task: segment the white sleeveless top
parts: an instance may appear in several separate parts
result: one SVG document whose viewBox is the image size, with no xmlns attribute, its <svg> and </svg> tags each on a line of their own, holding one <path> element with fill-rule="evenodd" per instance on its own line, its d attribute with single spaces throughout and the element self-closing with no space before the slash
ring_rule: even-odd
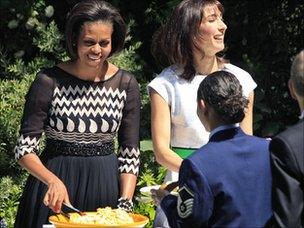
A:
<svg viewBox="0 0 304 228">
<path fill-rule="evenodd" d="M 167 102 L 170 107 L 171 123 L 171 136 L 170 143 L 172 147 L 193 148 L 199 148 L 207 143 L 209 139 L 209 132 L 207 132 L 196 114 L 197 104 L 196 100 L 198 87 L 201 82 L 207 75 L 196 75 L 192 81 L 188 81 L 178 76 L 182 73 L 182 70 L 173 65 L 165 69 L 155 78 L 148 84 L 148 89 L 152 88 Z M 223 70 L 230 72 L 236 76 L 242 86 L 244 96 L 248 97 L 250 93 L 256 88 L 256 84 L 249 73 L 234 65 L 230 64 L 224 64 Z M 165 181 L 178 181 L 178 173 L 168 171 Z"/>
</svg>

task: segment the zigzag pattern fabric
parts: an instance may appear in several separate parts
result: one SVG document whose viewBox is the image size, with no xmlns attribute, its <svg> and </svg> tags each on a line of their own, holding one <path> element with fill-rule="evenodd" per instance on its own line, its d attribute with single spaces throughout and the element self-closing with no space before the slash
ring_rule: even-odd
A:
<svg viewBox="0 0 304 228">
<path fill-rule="evenodd" d="M 118 152 L 119 168 L 119 172 L 122 173 L 132 173 L 136 175 L 138 175 L 139 171 L 139 163 L 140 165 L 139 159 L 140 153 L 139 149 L 131 148 L 127 148 L 129 147 L 123 148 L 121 147 Z"/>
<path fill-rule="evenodd" d="M 35 137 L 32 138 L 28 136 L 26 137 L 23 135 L 21 135 L 18 140 L 17 143 L 17 144 L 14 149 L 15 157 L 15 159 L 19 160 L 21 157 L 27 154 L 32 153 L 37 153 L 35 152 L 39 151 L 39 139 Z"/>
<path fill-rule="evenodd" d="M 50 138 L 57 139 L 65 138 L 67 141 L 71 142 L 75 141 L 83 143 L 98 143 L 98 138 L 100 143 L 106 141 L 113 140 L 119 126 L 123 114 L 122 112 L 126 99 L 126 92 L 118 89 L 113 90 L 111 87 L 109 89 L 89 86 L 85 86 L 81 87 L 77 85 L 73 88 L 70 84 L 67 88 L 64 86 L 55 88 L 51 105 L 49 124 L 49 126 L 46 131 L 49 135 Z"/>
<path fill-rule="evenodd" d="M 48 74 L 39 74 L 30 89 L 26 97 L 26 102 L 21 129 L 21 135 L 15 148 L 15 157 L 17 160 L 29 153 L 35 153 L 39 151 L 39 139 L 44 132 L 47 139 L 58 140 L 69 143 L 91 144 L 97 147 L 104 143 L 112 142 L 118 133 L 118 140 L 119 146 L 123 148 L 122 152 L 118 152 L 118 157 L 120 166 L 118 171 L 129 173 L 138 174 L 139 160 L 138 136 L 139 126 L 140 106 L 138 85 L 133 75 L 121 70 L 109 80 L 98 83 L 80 80 L 70 75 L 55 67 L 50 69 Z M 51 145 L 46 145 L 46 151 Z"/>
<path fill-rule="evenodd" d="M 53 109 L 52 114 L 61 116 L 65 115 L 70 116 L 91 116 L 95 117 L 99 115 L 100 116 L 112 116 L 115 118 L 120 118 L 122 114 L 121 111 L 124 105 L 124 101 L 126 100 L 126 92 L 124 91 L 120 92 L 118 88 L 114 90 L 111 87 L 107 90 L 104 86 L 102 89 L 98 88 L 94 88 L 91 86 L 87 87 L 83 86 L 81 89 L 77 84 L 74 88 L 70 85 L 67 89 L 64 85 L 60 88 L 55 88 L 54 93 L 54 98 L 52 102 Z"/>
</svg>

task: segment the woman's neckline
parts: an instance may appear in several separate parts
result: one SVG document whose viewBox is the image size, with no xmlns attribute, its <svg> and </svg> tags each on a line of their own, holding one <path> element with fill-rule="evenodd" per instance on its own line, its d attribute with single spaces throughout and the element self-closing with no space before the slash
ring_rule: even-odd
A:
<svg viewBox="0 0 304 228">
<path fill-rule="evenodd" d="M 172 71 L 177 75 L 183 74 L 182 73 L 183 71 L 184 70 L 176 65 L 172 65 L 168 68 Z M 223 63 L 219 69 L 216 71 L 219 71 L 227 69 L 227 64 L 229 63 Z M 199 72 L 195 72 L 194 78 L 202 76 L 206 76 L 209 74 L 200 74 Z"/>
<path fill-rule="evenodd" d="M 226 69 L 226 63 L 225 63 L 218 65 L 218 69 L 210 73 L 205 73 L 195 72 L 195 76 L 206 76 L 214 72 L 220 71 Z"/>
<path fill-rule="evenodd" d="M 114 73 L 109 77 L 103 80 L 96 81 L 83 79 L 79 77 L 74 74 L 71 73 L 57 65 L 53 66 L 65 74 L 69 76 L 74 78 L 75 79 L 83 82 L 95 84 L 102 83 L 112 80 L 121 70 L 119 67 L 115 73 Z"/>
</svg>

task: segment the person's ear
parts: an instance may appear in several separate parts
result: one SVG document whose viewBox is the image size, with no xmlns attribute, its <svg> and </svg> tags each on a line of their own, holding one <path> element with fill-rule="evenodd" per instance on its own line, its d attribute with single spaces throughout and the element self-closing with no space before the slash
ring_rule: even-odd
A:
<svg viewBox="0 0 304 228">
<path fill-rule="evenodd" d="M 198 101 L 198 106 L 201 111 L 203 111 L 205 108 L 206 107 L 205 104 L 204 100 L 200 99 Z"/>
<path fill-rule="evenodd" d="M 288 84 L 289 90 L 291 95 L 293 99 L 297 99 L 293 84 L 291 80 L 289 78 Z"/>
</svg>

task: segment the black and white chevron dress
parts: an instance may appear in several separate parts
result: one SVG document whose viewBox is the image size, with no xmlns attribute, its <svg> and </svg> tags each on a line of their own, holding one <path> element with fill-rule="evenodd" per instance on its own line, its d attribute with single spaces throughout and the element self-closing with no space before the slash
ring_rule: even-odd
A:
<svg viewBox="0 0 304 228">
<path fill-rule="evenodd" d="M 15 155 L 17 160 L 29 153 L 38 153 L 40 138 L 44 132 L 46 139 L 46 145 L 40 156 L 44 165 L 62 180 L 66 185 L 71 202 L 76 207 L 84 211 L 92 211 L 99 207 L 109 206 L 116 207 L 119 196 L 119 173 L 130 173 L 138 175 L 139 167 L 139 132 L 140 110 L 140 97 L 138 83 L 133 75 L 121 69 L 110 79 L 100 82 L 85 81 L 77 78 L 58 67 L 54 67 L 42 71 L 38 74 L 27 95 L 20 133 L 20 137 L 15 148 Z M 20 203 L 16 219 L 15 227 L 30 228 L 39 227 L 48 222 L 48 217 L 53 213 L 43 203 L 43 199 L 48 187 L 31 175 L 27 181 Z M 117 135 L 118 149 L 114 144 L 114 139 Z"/>
</svg>

